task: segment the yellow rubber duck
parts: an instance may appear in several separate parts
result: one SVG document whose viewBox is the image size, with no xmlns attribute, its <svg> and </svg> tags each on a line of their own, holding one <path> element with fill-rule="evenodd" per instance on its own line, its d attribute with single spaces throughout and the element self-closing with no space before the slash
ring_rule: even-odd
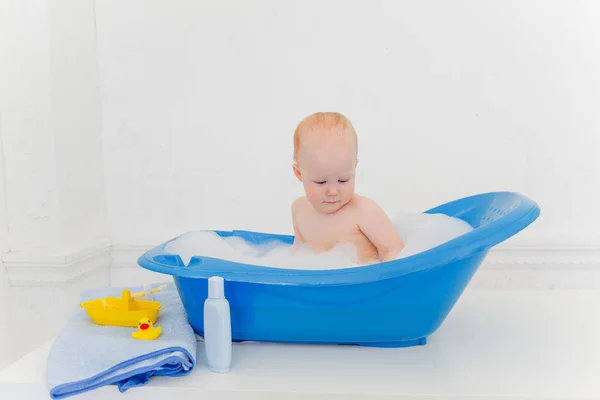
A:
<svg viewBox="0 0 600 400">
<path fill-rule="evenodd" d="M 132 332 L 132 338 L 140 340 L 155 340 L 160 336 L 162 328 L 160 327 L 154 327 L 150 319 L 143 317 L 138 322 L 138 331 Z"/>
</svg>

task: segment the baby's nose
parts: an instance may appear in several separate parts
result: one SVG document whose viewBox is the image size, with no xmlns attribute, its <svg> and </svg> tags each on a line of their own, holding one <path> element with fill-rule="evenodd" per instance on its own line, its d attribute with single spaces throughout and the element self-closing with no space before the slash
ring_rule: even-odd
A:
<svg viewBox="0 0 600 400">
<path fill-rule="evenodd" d="M 329 196 L 333 196 L 338 194 L 338 192 L 337 188 L 333 187 L 329 187 L 327 190 L 326 194 Z"/>
</svg>

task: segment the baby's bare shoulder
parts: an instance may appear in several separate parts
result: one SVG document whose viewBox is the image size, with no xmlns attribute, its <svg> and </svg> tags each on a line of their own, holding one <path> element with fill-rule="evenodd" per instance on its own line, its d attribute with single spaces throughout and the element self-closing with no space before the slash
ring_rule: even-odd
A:
<svg viewBox="0 0 600 400">
<path fill-rule="evenodd" d="M 382 219 L 388 219 L 387 215 L 383 209 L 373 200 L 367 197 L 363 196 L 357 196 L 356 200 L 356 213 L 361 223 L 366 224 L 372 223 L 374 221 L 378 221 Z"/>
<path fill-rule="evenodd" d="M 379 207 L 375 201 L 367 197 L 360 195 L 355 195 L 355 205 L 357 209 L 361 212 L 371 212 L 378 209 Z"/>
<path fill-rule="evenodd" d="M 293 213 L 295 214 L 302 211 L 306 209 L 306 207 L 308 204 L 308 200 L 305 196 L 301 196 L 293 201 L 291 206 L 292 212 Z"/>
</svg>

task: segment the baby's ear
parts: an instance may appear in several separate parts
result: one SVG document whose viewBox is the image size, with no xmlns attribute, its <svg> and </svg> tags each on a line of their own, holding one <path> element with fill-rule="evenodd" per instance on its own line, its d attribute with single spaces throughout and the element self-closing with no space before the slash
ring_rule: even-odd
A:
<svg viewBox="0 0 600 400">
<path fill-rule="evenodd" d="M 302 181 L 301 173 L 300 171 L 297 163 L 293 163 L 293 170 L 295 175 L 299 181 Z"/>
</svg>

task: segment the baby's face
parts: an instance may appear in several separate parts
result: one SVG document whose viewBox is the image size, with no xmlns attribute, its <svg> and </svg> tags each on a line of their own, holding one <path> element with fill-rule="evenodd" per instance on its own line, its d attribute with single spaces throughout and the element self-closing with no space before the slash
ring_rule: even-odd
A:
<svg viewBox="0 0 600 400">
<path fill-rule="evenodd" d="M 354 195 L 355 185 L 356 152 L 353 144 L 347 141 L 338 139 L 316 145 L 308 143 L 299 150 L 298 159 L 298 165 L 294 167 L 294 171 L 303 184 L 307 198 L 317 211 L 329 214 L 338 210 L 348 203 Z"/>
</svg>

